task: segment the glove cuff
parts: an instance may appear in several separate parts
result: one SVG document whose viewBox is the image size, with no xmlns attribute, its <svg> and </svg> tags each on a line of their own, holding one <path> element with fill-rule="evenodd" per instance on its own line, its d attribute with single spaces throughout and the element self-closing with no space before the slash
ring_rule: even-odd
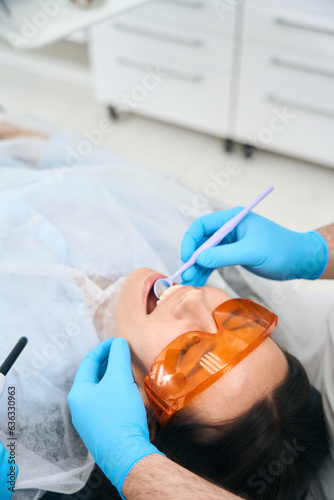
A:
<svg viewBox="0 0 334 500">
<path fill-rule="evenodd" d="M 323 273 L 327 265 L 329 256 L 328 246 L 326 241 L 324 237 L 319 233 L 315 231 L 311 231 L 306 234 L 308 238 L 306 246 L 307 256 L 302 264 L 302 269 L 301 278 L 312 280 L 319 278 Z"/>
<path fill-rule="evenodd" d="M 123 484 L 129 472 L 134 465 L 141 459 L 150 454 L 157 453 L 166 456 L 165 454 L 161 452 L 152 444 L 147 441 L 140 446 L 130 452 L 128 455 L 124 456 L 114 471 L 112 476 L 110 480 L 117 489 L 122 499 L 126 500 L 122 494 L 122 490 Z"/>
</svg>

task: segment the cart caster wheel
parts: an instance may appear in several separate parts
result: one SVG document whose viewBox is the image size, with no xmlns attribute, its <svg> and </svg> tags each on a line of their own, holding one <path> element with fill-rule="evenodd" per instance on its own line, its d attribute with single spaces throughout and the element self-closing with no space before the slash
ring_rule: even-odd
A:
<svg viewBox="0 0 334 500">
<path fill-rule="evenodd" d="M 246 158 L 250 158 L 252 157 L 255 150 L 255 147 L 251 145 L 247 144 L 244 144 L 242 147 L 243 153 Z"/>
<path fill-rule="evenodd" d="M 119 118 L 118 112 L 117 112 L 115 107 L 111 106 L 109 106 L 108 109 L 110 115 L 113 120 L 118 120 Z"/>
<path fill-rule="evenodd" d="M 225 139 L 225 150 L 227 153 L 231 153 L 233 151 L 234 147 L 234 141 L 230 139 Z"/>
</svg>

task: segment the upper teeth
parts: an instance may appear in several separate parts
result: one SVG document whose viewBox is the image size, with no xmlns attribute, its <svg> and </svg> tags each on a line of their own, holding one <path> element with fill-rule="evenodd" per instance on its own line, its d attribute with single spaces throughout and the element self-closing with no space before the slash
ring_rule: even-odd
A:
<svg viewBox="0 0 334 500">
<path fill-rule="evenodd" d="M 157 305 L 156 303 L 157 307 L 160 303 L 162 301 L 174 290 L 178 288 L 184 286 L 180 284 L 176 284 L 166 289 L 160 297 L 161 298 L 157 300 Z"/>
</svg>

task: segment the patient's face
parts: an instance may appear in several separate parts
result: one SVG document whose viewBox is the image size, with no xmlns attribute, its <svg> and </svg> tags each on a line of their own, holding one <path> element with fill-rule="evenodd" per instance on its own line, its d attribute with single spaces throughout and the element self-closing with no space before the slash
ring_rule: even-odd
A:
<svg viewBox="0 0 334 500">
<path fill-rule="evenodd" d="M 227 293 L 217 288 L 207 286 L 201 287 L 179 287 L 157 306 L 155 306 L 156 300 L 151 289 L 156 279 L 165 277 L 148 268 L 139 268 L 128 276 L 121 291 L 117 307 L 117 335 L 126 339 L 130 347 L 133 374 L 146 406 L 149 406 L 144 390 L 144 378 L 148 373 L 155 358 L 173 339 L 190 330 L 204 330 L 213 333 L 217 331 L 213 318 L 212 313 L 217 306 L 231 298 Z M 273 340 L 268 338 L 231 370 L 190 402 L 187 406 L 202 422 L 212 423 L 235 417 L 248 410 L 254 403 L 281 383 L 286 376 L 288 367 L 284 354 Z"/>
</svg>

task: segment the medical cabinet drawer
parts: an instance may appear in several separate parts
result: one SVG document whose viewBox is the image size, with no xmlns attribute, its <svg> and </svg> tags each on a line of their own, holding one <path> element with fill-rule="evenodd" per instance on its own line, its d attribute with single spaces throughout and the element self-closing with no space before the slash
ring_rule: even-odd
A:
<svg viewBox="0 0 334 500">
<path fill-rule="evenodd" d="M 185 33 L 189 31 L 226 38 L 232 37 L 234 25 L 233 24 L 235 14 L 234 9 L 229 9 L 223 19 L 219 14 L 217 8 L 218 3 L 211 0 L 174 1 L 162 0 L 155 0 L 130 11 L 123 15 L 117 17 L 120 19 L 126 17 L 129 21 L 149 23 L 153 26 L 158 27 L 181 29 Z"/>
<path fill-rule="evenodd" d="M 105 68 L 95 68 L 95 74 L 98 75 L 99 70 L 103 71 L 103 78 L 107 80 L 111 91 L 103 84 L 94 86 L 97 99 L 117 108 L 160 119 L 216 135 L 220 135 L 227 132 L 229 76 L 217 73 L 208 73 L 207 67 L 197 66 L 196 71 L 177 64 L 162 64 L 160 59 L 131 57 L 119 51 L 115 52 L 108 51 L 108 59 L 105 55 L 106 64 Z M 126 105 L 126 101 L 131 103 Z"/>
<path fill-rule="evenodd" d="M 195 31 L 187 32 L 172 27 L 158 28 L 147 23 L 141 23 L 118 19 L 103 23 L 95 34 L 93 44 L 100 46 L 106 45 L 114 51 L 126 52 L 130 55 L 134 55 L 138 57 L 153 57 L 165 64 L 179 64 L 194 68 L 200 65 L 207 66 L 210 71 L 230 71 L 232 60 L 232 41 L 200 33 Z"/>
<path fill-rule="evenodd" d="M 327 16 L 324 12 L 310 12 L 305 9 L 302 10 L 294 8 L 293 5 L 279 7 L 254 4 L 246 1 L 245 6 L 243 32 L 243 44 L 249 43 L 256 44 L 260 46 L 281 48 L 297 54 L 314 56 L 315 57 L 328 58 L 331 62 L 334 57 L 334 2 L 331 16 Z"/>
</svg>

